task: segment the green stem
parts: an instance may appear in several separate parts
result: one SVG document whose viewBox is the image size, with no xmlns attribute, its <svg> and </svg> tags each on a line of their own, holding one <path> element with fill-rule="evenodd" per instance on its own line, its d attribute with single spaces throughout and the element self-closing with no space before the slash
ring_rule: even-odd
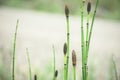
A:
<svg viewBox="0 0 120 80">
<path fill-rule="evenodd" d="M 84 64 L 85 68 L 85 72 L 86 80 L 87 80 L 88 71 L 87 68 L 87 61 L 88 53 L 87 53 L 88 41 L 89 29 L 89 23 L 90 13 L 88 13 L 87 16 L 87 21 L 86 26 L 87 24 L 86 36 L 86 51 L 85 62 L 85 66 Z"/>
<path fill-rule="evenodd" d="M 28 61 L 29 71 L 29 79 L 32 80 L 32 76 L 31 67 L 31 66 L 30 62 L 31 64 L 30 59 L 28 48 L 26 48 L 27 57 Z"/>
<path fill-rule="evenodd" d="M 88 43 L 88 41 L 89 29 L 89 24 L 90 14 L 87 14 L 87 21 L 86 26 L 87 24 L 86 36 L 86 47 Z"/>
<path fill-rule="evenodd" d="M 56 61 L 55 56 L 55 48 L 53 44 L 53 50 L 54 62 L 54 74 L 53 75 L 55 80 L 55 76 L 54 76 L 56 68 L 56 64 L 55 59 Z"/>
<path fill-rule="evenodd" d="M 70 47 L 69 44 L 70 46 L 69 40 L 70 42 L 70 38 L 69 25 L 69 17 L 66 17 L 67 23 L 67 67 L 66 76 L 66 80 L 68 80 L 68 70 L 69 66 L 68 68 L 69 62 L 69 51 Z"/>
<path fill-rule="evenodd" d="M 74 76 L 74 80 L 76 80 L 76 66 L 73 66 Z"/>
<path fill-rule="evenodd" d="M 14 36 L 13 48 L 12 59 L 12 80 L 15 80 L 15 59 L 16 47 L 16 40 L 18 27 L 19 20 L 17 20 L 15 33 Z"/>
<path fill-rule="evenodd" d="M 56 76 L 54 80 L 57 80 Z"/>
<path fill-rule="evenodd" d="M 67 74 L 67 64 L 66 60 L 67 62 L 67 57 L 68 56 L 64 55 L 64 80 L 68 79 L 65 77 L 67 77 L 66 72 Z"/>
<path fill-rule="evenodd" d="M 84 34 L 83 21 L 84 21 L 83 16 L 84 18 L 83 14 L 84 16 L 84 8 L 85 0 L 83 0 L 82 2 L 82 6 L 81 10 L 82 8 L 81 13 L 81 41 L 82 53 L 82 76 L 83 80 L 85 80 L 85 66 L 84 68 L 85 60 L 85 52 L 84 39 Z"/>
<path fill-rule="evenodd" d="M 88 56 L 89 50 L 90 42 L 92 33 L 94 21 L 95 19 L 97 9 L 99 1 L 100 0 L 97 0 L 94 12 L 92 19 L 92 21 L 89 34 L 88 42 L 87 53 L 86 51 L 87 54 Z M 87 55 L 87 59 L 88 59 L 88 57 Z"/>
<path fill-rule="evenodd" d="M 113 58 L 112 56 L 112 58 L 113 66 L 115 74 L 115 76 L 116 80 L 119 80 L 117 70 L 116 64 Z"/>
</svg>

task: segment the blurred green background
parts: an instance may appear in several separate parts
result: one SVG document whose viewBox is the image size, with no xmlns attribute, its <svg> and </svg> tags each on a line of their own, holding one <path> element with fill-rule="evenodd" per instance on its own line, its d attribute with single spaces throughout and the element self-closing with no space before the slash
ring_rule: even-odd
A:
<svg viewBox="0 0 120 80">
<path fill-rule="evenodd" d="M 30 9 L 40 11 L 54 12 L 57 13 L 63 13 L 63 8 L 65 3 L 68 3 L 70 7 L 71 11 L 71 14 L 78 15 L 80 12 L 80 6 L 81 0 L 73 0 L 75 1 L 71 0 L 0 0 L 0 6 L 14 7 L 17 8 Z M 120 20 L 120 9 L 119 11 L 120 5 L 120 0 L 100 0 L 99 9 L 98 8 L 99 13 L 100 14 L 96 15 L 103 18 L 116 19 Z M 91 0 L 93 5 L 94 5 L 95 0 Z"/>
</svg>

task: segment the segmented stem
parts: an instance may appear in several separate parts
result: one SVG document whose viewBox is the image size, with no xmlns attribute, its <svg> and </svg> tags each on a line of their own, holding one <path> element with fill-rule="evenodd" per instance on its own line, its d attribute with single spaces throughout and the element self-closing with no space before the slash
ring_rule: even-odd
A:
<svg viewBox="0 0 120 80">
<path fill-rule="evenodd" d="M 15 59 L 16 47 L 16 39 L 17 35 L 18 27 L 19 20 L 17 20 L 15 32 L 14 37 L 13 47 L 12 60 L 12 80 L 15 80 Z"/>
<path fill-rule="evenodd" d="M 83 80 L 85 80 L 85 66 L 84 68 L 85 60 L 85 52 L 84 39 L 84 30 L 83 26 L 84 18 L 84 10 L 85 0 L 82 0 L 82 6 L 81 10 L 82 8 L 81 13 L 81 41 L 82 53 L 82 76 Z"/>
<path fill-rule="evenodd" d="M 67 45 L 68 44 L 64 43 L 63 51 L 64 55 L 64 80 L 68 79 L 67 78 L 67 74 L 66 76 L 67 70 Z"/>
<path fill-rule="evenodd" d="M 65 13 L 66 17 L 67 29 L 67 62 L 66 67 L 67 65 L 66 74 L 66 79 L 64 80 L 68 80 L 68 70 L 69 66 L 68 68 L 69 62 L 69 53 L 70 45 L 69 47 L 70 43 L 70 37 L 69 24 L 69 10 L 67 5 L 65 5 Z"/>
<path fill-rule="evenodd" d="M 66 72 L 67 74 L 67 45 L 68 44 L 64 43 L 63 51 L 64 55 L 64 80 L 68 79 L 65 77 L 67 77 Z"/>
<path fill-rule="evenodd" d="M 94 12 L 92 19 L 92 23 L 91 23 L 89 35 L 88 42 L 88 46 L 86 51 L 88 52 L 86 52 L 87 54 L 88 55 L 89 51 L 90 42 L 92 33 L 94 21 L 95 19 L 97 9 L 99 1 L 100 0 L 97 0 Z M 87 56 L 87 57 L 88 60 L 88 56 Z"/>
</svg>

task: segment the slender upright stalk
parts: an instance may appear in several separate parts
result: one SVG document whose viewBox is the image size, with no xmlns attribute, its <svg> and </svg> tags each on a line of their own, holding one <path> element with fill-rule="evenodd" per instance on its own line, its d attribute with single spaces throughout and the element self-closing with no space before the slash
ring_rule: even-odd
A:
<svg viewBox="0 0 120 80">
<path fill-rule="evenodd" d="M 82 4 L 81 13 L 81 41 L 82 53 L 82 76 L 83 80 L 85 80 L 85 50 L 84 37 L 84 30 L 83 26 L 84 18 L 84 10 L 85 0 L 82 0 Z"/>
<path fill-rule="evenodd" d="M 30 58 L 28 48 L 26 48 L 27 57 L 28 61 L 29 71 L 29 79 L 32 80 L 32 77 L 31 66 Z"/>
<path fill-rule="evenodd" d="M 67 25 L 67 67 L 66 76 L 66 80 L 68 80 L 68 69 L 69 67 L 68 68 L 69 62 L 69 53 L 70 45 L 69 47 L 70 43 L 70 37 L 69 24 L 69 10 L 67 5 L 65 5 L 65 12 Z"/>
<path fill-rule="evenodd" d="M 87 21 L 86 26 L 87 24 L 86 36 L 86 48 L 88 45 L 88 41 L 89 29 L 89 22 L 90 16 L 91 6 L 91 2 L 89 1 L 87 5 Z"/>
<path fill-rule="evenodd" d="M 76 54 L 74 50 L 72 52 L 72 60 L 73 68 L 74 76 L 74 80 L 76 80 Z"/>
<path fill-rule="evenodd" d="M 114 58 L 113 60 L 113 56 L 112 58 L 113 68 L 114 68 L 115 80 L 119 80 L 117 70 L 116 64 Z"/>
<path fill-rule="evenodd" d="M 88 35 L 89 31 L 89 20 L 90 14 L 87 14 L 87 21 L 86 26 L 87 24 L 86 35 L 86 47 L 88 43 L 88 37 L 89 33 Z"/>
<path fill-rule="evenodd" d="M 90 40 L 91 40 L 92 30 L 93 30 L 94 19 L 95 20 L 96 12 L 97 11 L 97 7 L 98 7 L 99 0 L 97 0 L 93 16 L 92 18 L 92 22 L 90 27 L 89 37 L 88 37 L 88 47 L 87 47 L 87 50 L 86 50 L 87 52 L 86 53 L 87 53 L 87 55 L 88 55 L 89 52 Z M 87 59 L 89 59 L 87 58 Z M 88 56 L 87 56 L 88 57 Z"/>
<path fill-rule="evenodd" d="M 66 80 L 67 74 L 66 76 L 67 70 L 67 45 L 68 44 L 64 43 L 63 51 L 64 55 L 64 80 Z"/>
<path fill-rule="evenodd" d="M 17 20 L 15 32 L 14 36 L 13 49 L 12 53 L 13 51 L 12 56 L 12 80 L 15 80 L 15 60 L 16 48 L 16 39 L 17 35 L 18 27 L 19 20 Z"/>
<path fill-rule="evenodd" d="M 53 44 L 53 50 L 54 62 L 54 72 L 55 74 L 56 67 L 56 63 L 55 60 L 56 62 L 55 55 L 55 48 Z M 55 77 L 54 78 L 55 80 Z"/>
<path fill-rule="evenodd" d="M 74 80 L 76 80 L 76 67 L 74 65 L 73 69 L 74 73 Z"/>
<path fill-rule="evenodd" d="M 66 63 L 67 59 L 67 57 L 68 56 L 64 55 L 64 80 L 68 79 L 67 78 L 67 74 L 66 76 L 67 70 L 67 61 Z"/>
<path fill-rule="evenodd" d="M 88 70 L 87 66 L 88 68 L 87 63 L 88 53 L 87 49 L 88 45 L 88 41 L 89 31 L 89 22 L 90 16 L 91 6 L 91 2 L 89 1 L 87 5 L 87 21 L 86 26 L 87 24 L 86 37 L 86 54 L 85 61 L 86 59 L 85 63 L 86 65 L 85 72 L 86 80 L 87 80 L 88 76 Z"/>
</svg>

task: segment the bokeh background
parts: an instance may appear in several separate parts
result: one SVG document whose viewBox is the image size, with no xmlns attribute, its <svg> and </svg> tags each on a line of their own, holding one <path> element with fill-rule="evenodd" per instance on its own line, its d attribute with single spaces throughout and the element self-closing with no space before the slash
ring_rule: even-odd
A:
<svg viewBox="0 0 120 80">
<path fill-rule="evenodd" d="M 0 6 L 3 7 L 1 6 L 16 8 L 25 9 L 34 10 L 41 11 L 52 12 L 59 13 L 63 13 L 64 4 L 67 3 L 69 4 L 71 8 L 70 7 L 71 11 L 71 14 L 78 14 L 78 16 L 80 12 L 79 9 L 80 11 L 81 0 L 73 0 L 75 1 L 69 0 L 0 0 Z M 118 0 L 100 0 L 99 9 L 99 14 L 97 14 L 101 17 L 116 19 L 120 19 L 120 9 L 119 11 L 120 5 L 120 1 Z M 91 0 L 94 6 L 95 1 L 96 0 Z"/>
<path fill-rule="evenodd" d="M 52 80 L 53 74 L 53 58 L 52 45 L 56 46 L 55 47 L 56 55 L 56 66 L 59 72 L 58 80 L 62 80 L 63 78 L 63 45 L 65 41 L 66 43 L 66 19 L 64 15 L 64 4 L 68 4 L 70 11 L 70 26 L 71 38 L 70 43 L 71 41 L 71 46 L 70 50 L 75 49 L 75 50 L 77 54 L 77 80 L 80 80 L 81 76 L 81 59 L 80 38 L 80 16 L 81 0 L 26 0 L 0 0 L 0 80 L 10 80 L 11 74 L 11 64 L 13 40 L 16 23 L 17 19 L 19 19 L 19 26 L 17 38 L 16 63 L 16 69 L 15 67 L 16 75 L 16 80 L 28 80 L 28 65 L 27 61 L 26 48 L 28 48 L 30 56 L 32 68 L 32 75 L 37 74 L 39 79 L 40 80 Z M 119 64 L 120 56 L 120 8 L 120 0 L 100 0 L 94 25 L 94 28 L 92 37 L 89 58 L 89 72 L 90 76 L 89 79 L 92 80 L 113 80 L 110 76 L 115 74 L 113 72 L 112 74 L 111 61 L 111 56 L 115 55 L 114 56 L 115 61 L 117 66 L 117 70 L 120 77 L 120 62 Z M 70 62 L 70 67 L 69 80 L 72 80 L 72 66 L 71 61 Z M 92 9 L 91 16 L 92 14 L 94 9 L 95 3 L 96 0 L 91 0 L 92 4 Z M 71 53 L 70 55 L 70 60 L 71 60 Z M 85 22 L 84 26 L 85 24 L 86 26 L 86 20 Z"/>
</svg>

